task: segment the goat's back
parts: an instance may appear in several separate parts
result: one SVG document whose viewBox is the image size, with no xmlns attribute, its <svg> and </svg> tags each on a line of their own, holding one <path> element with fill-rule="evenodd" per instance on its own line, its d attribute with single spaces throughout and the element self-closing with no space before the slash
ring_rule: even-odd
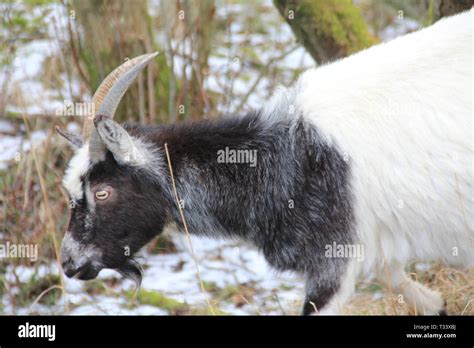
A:
<svg viewBox="0 0 474 348">
<path fill-rule="evenodd" d="M 357 232 L 361 242 L 366 243 L 366 267 L 370 268 L 375 260 L 382 256 L 390 261 L 405 262 L 412 258 L 435 259 L 458 265 L 474 264 L 473 209 L 473 91 L 472 87 L 473 59 L 473 10 L 440 21 L 430 27 L 369 49 L 331 64 L 306 72 L 301 78 L 298 85 L 297 108 L 349 159 L 351 170 L 351 189 L 353 193 Z"/>
</svg>

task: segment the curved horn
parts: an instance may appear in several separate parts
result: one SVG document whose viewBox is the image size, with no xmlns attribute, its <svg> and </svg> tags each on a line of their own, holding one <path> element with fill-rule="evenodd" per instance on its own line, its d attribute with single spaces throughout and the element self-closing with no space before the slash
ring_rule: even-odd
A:
<svg viewBox="0 0 474 348">
<path fill-rule="evenodd" d="M 93 128 L 93 120 L 96 114 L 104 115 L 113 118 L 116 109 L 121 99 L 126 91 L 133 82 L 143 68 L 154 58 L 160 53 L 156 52 L 154 53 L 141 55 L 125 62 L 110 73 L 102 82 L 94 94 L 92 99 L 92 103 L 94 106 L 94 110 L 99 110 L 92 115 L 88 115 L 84 123 L 83 132 L 84 139 L 89 139 Z"/>
</svg>

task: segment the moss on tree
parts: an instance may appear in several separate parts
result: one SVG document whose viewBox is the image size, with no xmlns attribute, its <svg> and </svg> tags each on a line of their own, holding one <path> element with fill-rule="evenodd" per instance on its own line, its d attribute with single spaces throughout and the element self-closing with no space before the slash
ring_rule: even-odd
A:
<svg viewBox="0 0 474 348">
<path fill-rule="evenodd" d="M 370 46 L 377 42 L 377 38 L 370 34 L 359 10 L 350 0 L 273 0 L 276 6 L 281 14 L 290 26 L 298 39 L 318 63 L 322 63 L 334 59 L 346 56 Z"/>
</svg>

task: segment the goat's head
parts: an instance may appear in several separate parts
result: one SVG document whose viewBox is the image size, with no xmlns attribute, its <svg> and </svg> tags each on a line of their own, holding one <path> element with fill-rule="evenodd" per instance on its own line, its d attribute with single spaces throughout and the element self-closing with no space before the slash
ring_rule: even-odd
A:
<svg viewBox="0 0 474 348">
<path fill-rule="evenodd" d="M 159 158 L 153 151 L 137 138 L 132 137 L 122 126 L 112 120 L 113 116 L 122 96 L 139 73 L 157 53 L 141 56 L 126 62 L 111 73 L 100 86 L 94 95 L 92 102 L 98 109 L 97 114 L 91 115 L 85 120 L 83 136 L 74 135 L 57 128 L 58 133 L 68 140 L 75 149 L 75 154 L 69 164 L 62 182 L 70 195 L 71 215 L 69 225 L 61 246 L 61 256 L 63 268 L 67 276 L 85 280 L 95 278 L 101 269 L 106 268 L 116 269 L 125 275 L 139 281 L 141 272 L 132 256 L 164 228 L 166 212 L 161 198 L 160 185 L 151 185 L 156 178 L 150 172 Z"/>
</svg>

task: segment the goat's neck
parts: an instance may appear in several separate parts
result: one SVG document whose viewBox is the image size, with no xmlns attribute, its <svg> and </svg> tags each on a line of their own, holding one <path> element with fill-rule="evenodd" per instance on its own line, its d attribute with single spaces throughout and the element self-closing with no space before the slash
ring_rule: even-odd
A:
<svg viewBox="0 0 474 348">
<path fill-rule="evenodd" d="M 190 233 L 214 236 L 242 237 L 246 239 L 257 227 L 256 221 L 266 214 L 265 210 L 276 208 L 267 206 L 268 189 L 278 187 L 283 191 L 282 178 L 289 178 L 284 172 L 293 168 L 282 164 L 285 158 L 294 158 L 285 153 L 290 150 L 287 125 L 277 124 L 271 128 L 265 128 L 258 114 L 250 114 L 245 117 L 238 119 L 219 121 L 206 121 L 190 124 L 173 125 L 162 129 L 158 140 L 161 147 L 167 144 L 178 193 Z M 178 226 L 183 226 L 175 201 L 173 201 L 172 216 Z M 169 192 L 174 200 L 173 191 Z"/>
</svg>

